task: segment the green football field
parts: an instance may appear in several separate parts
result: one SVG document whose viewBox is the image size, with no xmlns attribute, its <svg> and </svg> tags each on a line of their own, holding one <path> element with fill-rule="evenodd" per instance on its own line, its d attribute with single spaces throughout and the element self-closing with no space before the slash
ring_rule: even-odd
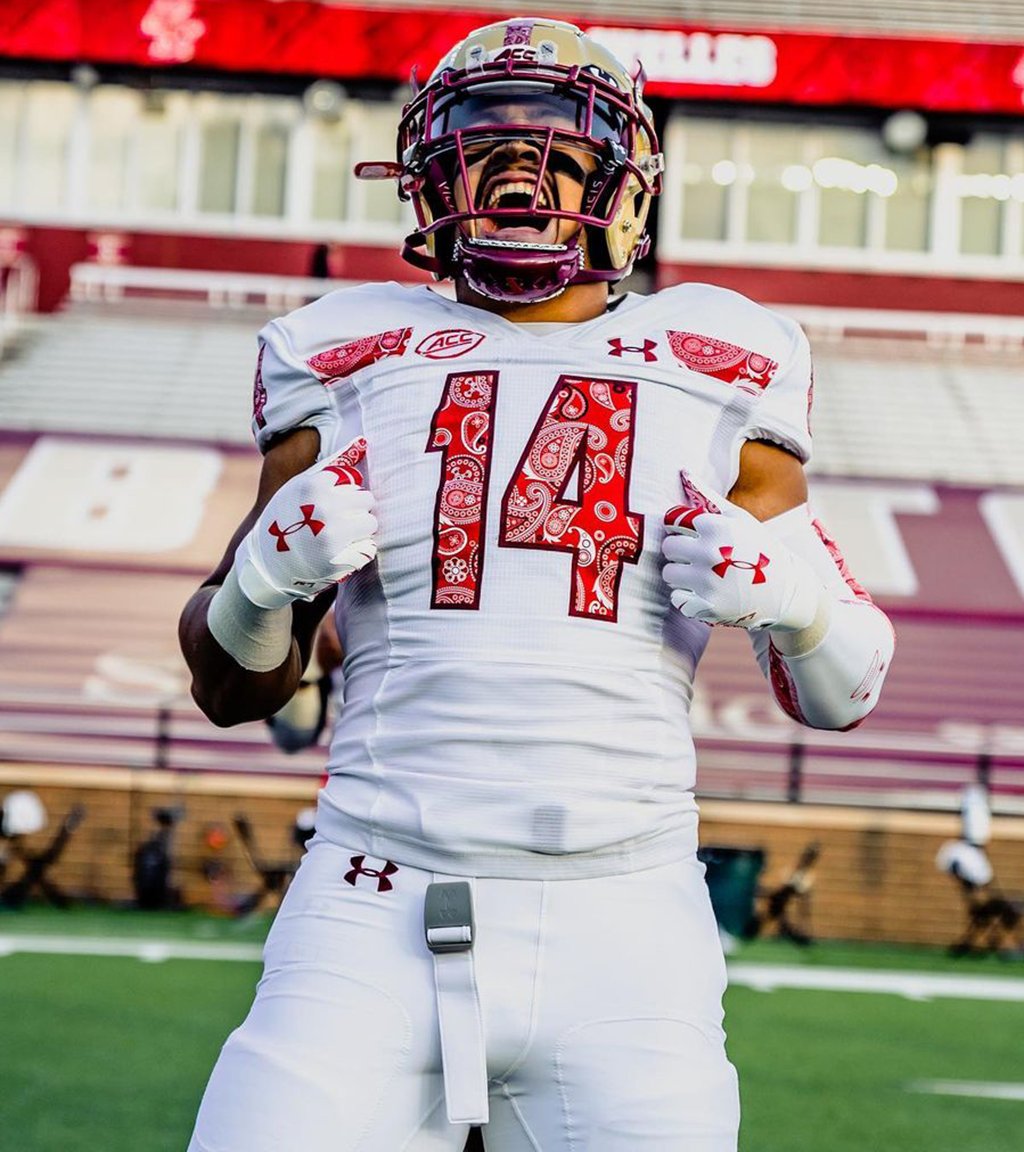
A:
<svg viewBox="0 0 1024 1152">
<path fill-rule="evenodd" d="M 737 975 L 726 1002 L 731 1056 L 740 1070 L 744 1112 L 741 1152 L 1015 1152 L 1024 1147 L 1024 961 L 951 959 L 930 950 L 823 944 L 802 951 L 776 941 L 745 945 L 729 962 Z M 33 909 L 0 915 L 0 1147 L 16 1152 L 184 1152 L 195 1108 L 221 1041 L 246 1011 L 260 967 L 252 957 L 267 928 L 266 917 L 242 923 L 199 916 L 83 910 L 62 914 Z M 900 991 L 836 991 L 828 985 L 860 980 L 897 984 Z M 825 986 L 755 990 L 752 984 L 821 983 Z M 194 959 L 229 949 L 237 959 Z M 192 951 L 193 958 L 167 957 L 176 946 Z M 141 951 L 142 957 L 98 953 Z"/>
</svg>

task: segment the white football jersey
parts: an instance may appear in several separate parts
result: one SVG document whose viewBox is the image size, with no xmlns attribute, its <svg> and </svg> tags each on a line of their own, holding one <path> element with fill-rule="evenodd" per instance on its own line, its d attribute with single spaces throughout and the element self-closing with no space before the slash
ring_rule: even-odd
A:
<svg viewBox="0 0 1024 1152">
<path fill-rule="evenodd" d="M 337 610 L 344 660 L 345 703 L 336 723 L 318 821 L 319 833 L 355 851 L 445 873 L 556 878 L 649 868 L 689 854 L 696 845 L 695 762 L 688 718 L 692 681 L 710 629 L 673 611 L 661 575 L 664 512 L 682 501 L 681 468 L 723 493 L 732 488 L 744 440 L 769 438 L 806 460 L 809 454 L 810 355 L 799 326 L 733 292 L 689 283 L 646 297 L 627 293 L 598 319 L 538 332 L 447 298 L 431 288 L 382 284 L 337 291 L 263 328 L 255 389 L 254 429 L 260 448 L 300 424 L 319 428 L 322 456 L 365 438 L 363 472 L 379 523 L 377 561 L 340 586 Z"/>
</svg>

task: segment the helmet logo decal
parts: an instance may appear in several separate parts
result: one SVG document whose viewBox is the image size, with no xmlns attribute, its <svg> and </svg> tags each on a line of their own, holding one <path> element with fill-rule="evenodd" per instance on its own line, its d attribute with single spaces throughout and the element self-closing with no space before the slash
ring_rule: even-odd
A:
<svg viewBox="0 0 1024 1152">
<path fill-rule="evenodd" d="M 505 47 L 516 45 L 529 45 L 534 25 L 532 21 L 519 22 L 511 21 L 505 26 L 504 43 Z"/>
</svg>

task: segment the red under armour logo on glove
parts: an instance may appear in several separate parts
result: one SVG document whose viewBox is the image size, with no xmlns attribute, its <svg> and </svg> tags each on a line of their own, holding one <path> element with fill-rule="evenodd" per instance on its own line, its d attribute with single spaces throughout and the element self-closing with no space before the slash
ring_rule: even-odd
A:
<svg viewBox="0 0 1024 1152">
<path fill-rule="evenodd" d="M 689 476 L 681 475 L 685 503 L 670 510 L 666 517 L 666 534 L 661 549 L 666 562 L 662 570 L 672 604 L 683 616 L 706 623 L 754 630 L 779 626 L 794 631 L 805 627 L 813 620 L 820 591 L 816 578 L 807 565 L 773 535 L 773 529 L 724 496 L 699 488 Z M 740 572 L 728 579 L 731 568 Z M 765 573 L 771 563 L 772 579 Z"/>
<path fill-rule="evenodd" d="M 325 526 L 325 522 L 312 518 L 316 506 L 312 504 L 304 504 L 299 507 L 303 518 L 281 529 L 276 520 L 272 522 L 268 529 L 269 533 L 277 538 L 276 548 L 278 552 L 290 551 L 287 537 L 305 527 L 309 528 L 314 536 L 318 536 Z"/>
<path fill-rule="evenodd" d="M 363 485 L 356 466 L 366 453 L 366 440 L 360 437 L 338 452 L 289 478 L 271 496 L 251 531 L 238 543 L 235 558 L 241 588 L 246 597 L 259 607 L 273 610 L 299 600 L 309 600 L 371 563 L 377 554 L 376 535 L 378 524 L 372 511 L 373 497 Z"/>
<path fill-rule="evenodd" d="M 729 568 L 735 568 L 753 571 L 752 584 L 761 584 L 766 582 L 767 578 L 763 570 L 770 564 L 770 558 L 761 552 L 756 563 L 748 561 L 731 559 L 734 550 L 732 546 L 720 546 L 719 552 L 723 559 L 720 563 L 713 565 L 711 570 L 720 578 L 724 578 Z"/>
</svg>

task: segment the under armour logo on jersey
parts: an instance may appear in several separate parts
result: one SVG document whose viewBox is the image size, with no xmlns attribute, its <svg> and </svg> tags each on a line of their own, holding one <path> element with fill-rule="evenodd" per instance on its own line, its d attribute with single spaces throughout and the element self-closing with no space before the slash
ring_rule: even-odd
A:
<svg viewBox="0 0 1024 1152">
<path fill-rule="evenodd" d="M 391 891 L 394 886 L 389 877 L 393 875 L 399 871 L 399 866 L 389 860 L 379 869 L 364 867 L 366 855 L 357 855 L 350 858 L 351 869 L 343 876 L 346 882 L 355 887 L 360 876 L 367 876 L 377 880 L 377 893 Z"/>
<path fill-rule="evenodd" d="M 719 578 L 724 578 L 727 571 L 732 567 L 740 569 L 753 571 L 752 584 L 766 583 L 767 579 L 763 570 L 770 564 L 770 558 L 761 552 L 756 563 L 742 560 L 732 560 L 732 554 L 734 550 L 732 546 L 720 546 L 719 551 L 723 558 L 721 562 L 712 566 L 712 570 Z"/>
<path fill-rule="evenodd" d="M 276 520 L 270 525 L 268 531 L 277 538 L 276 550 L 281 552 L 290 550 L 287 540 L 288 536 L 307 527 L 311 530 L 313 536 L 317 536 L 325 527 L 325 522 L 313 518 L 315 504 L 304 504 L 299 507 L 303 518 L 283 528 L 281 528 Z"/>
<path fill-rule="evenodd" d="M 656 362 L 658 358 L 654 350 L 657 348 L 657 341 L 645 338 L 642 345 L 625 345 L 620 338 L 609 338 L 608 342 L 610 346 L 609 355 L 621 358 L 624 354 L 629 353 L 643 355 L 645 362 Z"/>
</svg>

